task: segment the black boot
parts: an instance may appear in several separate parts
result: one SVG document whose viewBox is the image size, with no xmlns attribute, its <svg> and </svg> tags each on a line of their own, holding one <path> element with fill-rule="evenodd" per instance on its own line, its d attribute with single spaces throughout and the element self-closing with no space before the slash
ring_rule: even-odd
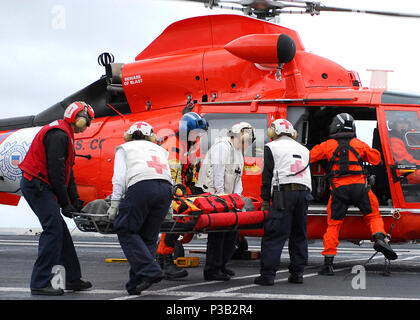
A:
<svg viewBox="0 0 420 320">
<path fill-rule="evenodd" d="M 334 256 L 324 256 L 324 264 L 321 269 L 318 273 L 320 275 L 333 276 L 334 274 L 333 264 Z"/>
<path fill-rule="evenodd" d="M 373 248 L 377 251 L 382 253 L 385 257 L 386 258 L 390 260 L 396 260 L 398 257 L 391 247 L 385 239 L 385 234 L 379 232 L 372 235 L 374 243 L 375 241 Z"/>
<path fill-rule="evenodd" d="M 165 255 L 161 256 L 163 261 L 163 270 L 165 275 L 165 279 L 172 279 L 186 277 L 188 274 L 187 270 L 179 267 L 174 264 L 173 259 L 173 255 L 171 254 L 167 254 L 169 255 Z"/>
<path fill-rule="evenodd" d="M 164 255 L 158 254 L 157 253 L 157 257 L 156 260 L 159 264 L 162 270 L 164 269 Z"/>
</svg>

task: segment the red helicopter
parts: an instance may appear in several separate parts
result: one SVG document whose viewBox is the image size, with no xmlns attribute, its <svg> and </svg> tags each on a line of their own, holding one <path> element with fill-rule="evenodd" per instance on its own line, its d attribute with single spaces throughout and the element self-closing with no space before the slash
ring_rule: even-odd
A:
<svg viewBox="0 0 420 320">
<path fill-rule="evenodd" d="M 237 15 L 214 15 L 190 18 L 173 23 L 130 63 L 115 63 L 112 54 L 102 53 L 97 60 L 107 72 L 98 80 L 47 109 L 34 116 L 4 119 L 0 120 L 0 204 L 17 205 L 20 199 L 19 182 L 20 172 L 18 168 L 40 126 L 61 118 L 67 105 L 76 100 L 83 100 L 94 107 L 96 116 L 88 130 L 75 136 L 75 148 L 78 155 L 74 169 L 79 193 L 84 203 L 106 198 L 112 191 L 113 160 L 115 147 L 123 142 L 123 132 L 133 123 L 140 120 L 148 121 L 162 141 L 176 131 L 183 112 L 194 111 L 204 116 L 209 123 L 209 144 L 215 139 L 211 134 L 227 128 L 239 121 L 247 121 L 257 129 L 257 141 L 245 152 L 244 195 L 252 198 L 258 210 L 264 142 L 268 142 L 267 128 L 275 118 L 288 118 L 299 133 L 298 140 L 310 149 L 327 138 L 329 124 L 335 115 L 342 112 L 350 113 L 357 121 L 375 121 L 377 125 L 373 128 L 371 145 L 382 152 L 383 166 L 369 168 L 376 179 L 373 189 L 380 202 L 380 210 L 387 229 L 392 231 L 392 241 L 406 241 L 420 238 L 420 185 L 413 178 L 420 167 L 420 95 L 387 91 L 383 89 L 363 87 L 357 73 L 346 69 L 333 61 L 306 51 L 297 31 L 264 20 L 282 13 L 306 13 L 314 16 L 324 11 L 358 12 L 358 10 L 324 6 L 318 2 L 306 1 L 280 1 L 258 0 L 224 1 L 206 1 L 209 8 L 229 3 L 253 18 Z M 326 227 L 326 205 L 329 189 L 322 164 L 312 166 L 314 200 L 309 207 L 308 238 L 321 239 Z M 369 232 L 356 208 L 350 208 L 340 235 L 341 239 L 356 241 L 370 238 Z M 410 160 L 402 160 L 391 146 L 393 131 L 402 114 L 410 125 L 403 138 L 404 147 L 411 156 Z M 255 211 L 256 220 L 237 226 L 243 236 L 262 236 L 261 223 L 265 215 L 260 211 Z M 365 10 L 364 13 L 417 19 L 420 15 Z M 193 228 L 186 232 L 199 232 L 211 230 Z M 92 231 L 103 231 L 96 225 Z M 171 159 L 176 163 L 175 153 Z"/>
</svg>

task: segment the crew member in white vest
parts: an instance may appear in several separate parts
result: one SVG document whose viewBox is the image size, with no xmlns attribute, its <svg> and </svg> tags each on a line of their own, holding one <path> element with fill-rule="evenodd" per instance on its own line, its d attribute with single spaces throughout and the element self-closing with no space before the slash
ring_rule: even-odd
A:
<svg viewBox="0 0 420 320">
<path fill-rule="evenodd" d="M 114 221 L 114 227 L 124 253 L 130 265 L 129 280 L 126 285 L 127 293 L 137 295 L 155 283 L 159 282 L 163 277 L 163 273 L 159 263 L 154 260 L 157 248 L 157 243 L 160 227 L 169 209 L 172 199 L 172 180 L 168 160 L 168 152 L 156 144 L 156 137 L 150 124 L 140 121 L 132 125 L 124 135 L 125 143 L 116 148 L 114 166 L 114 174 L 112 179 L 113 187 L 111 198 L 111 205 L 108 211 L 109 218 Z"/>
<path fill-rule="evenodd" d="M 288 245 L 290 257 L 289 271 L 290 275 L 288 280 L 292 283 L 303 283 L 302 275 L 308 260 L 307 230 L 307 220 L 308 202 L 312 199 L 311 192 L 311 175 L 309 165 L 309 150 L 296 141 L 297 133 L 290 122 L 284 119 L 276 119 L 268 129 L 268 136 L 273 140 L 264 147 L 264 163 L 262 175 L 261 198 L 263 199 L 262 210 L 268 210 L 268 215 L 264 222 L 264 233 L 261 241 L 260 276 L 254 279 L 254 283 L 262 285 L 273 285 L 276 273 L 280 266 L 280 259 L 285 241 L 289 239 Z"/>
<path fill-rule="evenodd" d="M 243 190 L 242 179 L 244 164 L 243 152 L 255 139 L 255 130 L 248 122 L 239 122 L 232 126 L 226 137 L 218 138 L 207 153 L 203 161 L 195 187 L 196 190 L 201 188 L 202 192 L 209 192 L 213 194 L 227 194 L 236 193 L 241 195 Z M 236 241 L 239 233 L 232 231 L 230 232 L 214 232 L 208 234 L 208 238 L 206 254 L 206 261 L 204 269 L 204 279 L 209 281 L 214 280 L 220 280 L 224 281 L 228 280 L 234 275 L 234 271 L 226 268 L 226 264 L 231 258 L 234 253 Z"/>
</svg>

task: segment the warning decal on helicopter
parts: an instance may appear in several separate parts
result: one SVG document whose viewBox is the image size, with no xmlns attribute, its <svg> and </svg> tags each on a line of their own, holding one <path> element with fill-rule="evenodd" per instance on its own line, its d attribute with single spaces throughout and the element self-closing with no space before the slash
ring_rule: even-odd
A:
<svg viewBox="0 0 420 320">
<path fill-rule="evenodd" d="M 132 76 L 129 76 L 124 78 L 123 81 L 124 86 L 131 85 L 140 84 L 144 81 L 143 80 L 141 76 L 142 75 L 136 75 Z"/>
</svg>

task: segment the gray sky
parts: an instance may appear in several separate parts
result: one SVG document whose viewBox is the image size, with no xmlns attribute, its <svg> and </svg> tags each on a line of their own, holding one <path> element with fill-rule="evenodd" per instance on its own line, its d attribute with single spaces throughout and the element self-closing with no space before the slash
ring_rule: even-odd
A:
<svg viewBox="0 0 420 320">
<path fill-rule="evenodd" d="M 130 62 L 171 23 L 187 17 L 210 14 L 241 14 L 235 11 L 208 9 L 198 3 L 168 0 L 92 0 L 88 1 L 74 0 L 7 0 L 1 0 L 0 5 L 0 101 L 1 118 L 36 114 L 96 80 L 105 72 L 97 63 L 97 56 L 104 51 L 113 52 L 116 62 Z M 323 12 L 318 16 L 282 16 L 279 23 L 299 32 L 306 50 L 333 60 L 349 70 L 359 71 L 364 86 L 369 86 L 370 74 L 366 69 L 379 69 L 394 70 L 389 75 L 389 89 L 419 93 L 417 77 L 420 71 L 419 48 L 420 19 L 410 19 L 383 17 L 362 14 L 332 13 Z M 411 0 L 365 0 L 329 0 L 323 4 L 352 8 L 420 13 L 420 2 Z M 0 228 L 39 228 L 38 221 L 23 199 L 18 207 L 0 206 Z"/>
</svg>

